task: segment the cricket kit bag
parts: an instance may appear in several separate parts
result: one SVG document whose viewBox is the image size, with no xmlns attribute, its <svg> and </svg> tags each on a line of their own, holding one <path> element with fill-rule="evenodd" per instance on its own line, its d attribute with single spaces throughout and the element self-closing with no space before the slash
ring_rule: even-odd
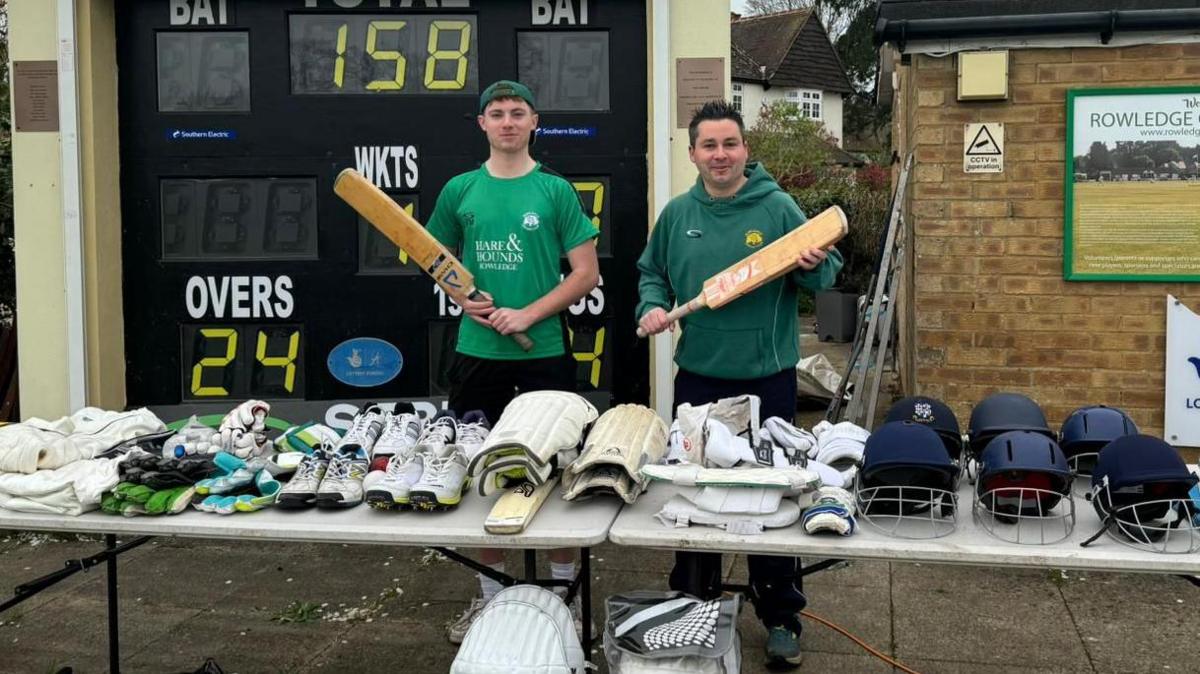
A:
<svg viewBox="0 0 1200 674">
<path fill-rule="evenodd" d="M 708 601 L 703 601 L 679 592 L 635 591 L 608 597 L 606 604 L 606 617 L 603 642 L 610 673 L 617 674 L 730 674 L 740 671 L 740 643 L 736 628 L 742 596 L 736 594 Z"/>
<path fill-rule="evenodd" d="M 532 585 L 518 585 L 502 590 L 485 606 L 472 624 L 451 666 L 450 674 L 585 674 L 585 655 L 575 630 L 571 610 L 554 592 Z"/>
</svg>

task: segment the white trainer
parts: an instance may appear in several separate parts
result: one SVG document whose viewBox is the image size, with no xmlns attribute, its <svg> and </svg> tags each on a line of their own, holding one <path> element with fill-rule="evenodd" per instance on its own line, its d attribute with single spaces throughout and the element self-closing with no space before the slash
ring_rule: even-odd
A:
<svg viewBox="0 0 1200 674">
<path fill-rule="evenodd" d="M 440 450 L 444 447 L 455 442 L 457 426 L 454 416 L 448 412 L 444 412 L 427 422 L 421 434 L 417 444 L 422 447 L 435 451 Z"/>
<path fill-rule="evenodd" d="M 412 487 L 409 494 L 410 503 L 416 507 L 427 510 L 454 508 L 459 504 L 468 479 L 467 470 L 467 460 L 458 445 L 449 444 L 439 449 L 430 449 L 425 459 L 421 477 Z"/>
<path fill-rule="evenodd" d="M 481 596 L 477 596 L 472 599 L 470 604 L 456 620 L 448 626 L 447 633 L 448 640 L 453 644 L 461 644 L 474 621 L 478 616 L 486 604 Z"/>
<path fill-rule="evenodd" d="M 456 437 L 455 441 L 461 448 L 469 463 L 480 450 L 490 431 L 490 425 L 482 412 L 472 411 L 465 414 L 456 424 Z"/>
<path fill-rule="evenodd" d="M 382 431 L 372 449 L 371 472 L 385 471 L 392 456 L 401 455 L 408 459 L 417 444 L 424 428 L 424 424 L 419 415 L 411 413 L 403 413 L 397 414 L 387 413 L 385 417 Z"/>
<path fill-rule="evenodd" d="M 352 452 L 361 448 L 366 456 L 370 457 L 374 444 L 382 432 L 385 416 L 384 410 L 373 404 L 368 404 L 363 407 L 355 417 L 349 430 L 342 436 L 335 449 L 335 454 L 344 451 Z"/>
<path fill-rule="evenodd" d="M 364 481 L 365 499 L 369 506 L 380 509 L 404 508 L 410 506 L 410 495 L 412 488 L 421 478 L 426 460 L 430 455 L 429 450 L 419 447 L 406 455 L 398 454 L 390 458 L 385 471 L 377 471 L 370 473 Z"/>
</svg>

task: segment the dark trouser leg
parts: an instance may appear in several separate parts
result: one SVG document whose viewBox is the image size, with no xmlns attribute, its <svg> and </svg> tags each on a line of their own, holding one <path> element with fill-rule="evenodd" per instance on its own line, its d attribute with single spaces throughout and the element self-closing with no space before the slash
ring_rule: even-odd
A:
<svg viewBox="0 0 1200 674">
<path fill-rule="evenodd" d="M 749 555 L 748 560 L 751 594 L 751 599 L 755 606 L 756 614 L 761 622 L 768 628 L 784 626 L 799 634 L 801 630 L 800 620 L 797 614 L 805 607 L 807 602 L 802 590 L 799 572 L 801 567 L 799 558 L 788 557 Z"/>
<path fill-rule="evenodd" d="M 448 379 L 450 385 L 448 406 L 459 418 L 468 411 L 481 410 L 485 415 L 489 423 L 493 425 L 498 421 L 502 411 L 515 395 L 515 388 L 510 371 L 511 367 L 507 362 L 488 360 L 456 353 L 450 367 Z"/>
<path fill-rule="evenodd" d="M 675 565 L 670 574 L 669 585 L 672 590 L 688 593 L 705 600 L 717 598 L 721 593 L 721 577 L 722 555 L 718 553 L 675 551 Z"/>
<path fill-rule="evenodd" d="M 795 418 L 796 382 L 794 371 L 788 370 L 755 380 L 726 380 L 703 376 L 680 370 L 675 379 L 675 405 L 686 403 L 697 405 L 713 402 L 720 398 L 746 394 L 756 395 L 760 398 L 762 420 L 775 415 L 790 422 Z M 801 627 L 797 613 L 806 606 L 800 573 L 801 564 L 799 558 L 749 555 L 748 561 L 751 590 L 750 597 L 755 606 L 757 615 L 767 628 L 784 625 L 799 635 Z M 676 564 L 671 576 L 671 588 L 696 593 L 704 588 L 703 582 L 712 575 L 691 579 L 688 569 L 699 564 L 684 562 L 692 556 L 702 555 L 714 557 L 716 570 L 706 569 L 720 581 L 720 555 L 713 553 L 676 552 Z M 682 582 L 689 580 L 699 585 L 695 590 L 676 587 L 677 574 Z"/>
</svg>

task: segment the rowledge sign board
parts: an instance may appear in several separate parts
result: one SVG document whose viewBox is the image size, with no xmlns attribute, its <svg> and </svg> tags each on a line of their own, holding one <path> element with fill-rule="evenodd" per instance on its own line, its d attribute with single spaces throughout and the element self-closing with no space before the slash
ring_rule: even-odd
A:
<svg viewBox="0 0 1200 674">
<path fill-rule="evenodd" d="M 1187 87 L 1068 90 L 1065 178 L 1064 278 L 1068 280 L 1200 281 L 1200 86 Z"/>
</svg>

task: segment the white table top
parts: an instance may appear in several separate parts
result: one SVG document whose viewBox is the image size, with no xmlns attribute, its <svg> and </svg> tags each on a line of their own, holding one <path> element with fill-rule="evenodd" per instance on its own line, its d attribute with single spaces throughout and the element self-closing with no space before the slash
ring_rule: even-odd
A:
<svg viewBox="0 0 1200 674">
<path fill-rule="evenodd" d="M 1111 571 L 1200 574 L 1200 552 L 1181 554 L 1163 554 L 1131 548 L 1103 535 L 1086 548 L 1079 545 L 1100 529 L 1100 520 L 1093 507 L 1079 495 L 1074 496 L 1077 519 L 1073 532 L 1063 541 L 1046 545 L 1032 545 L 1011 543 L 993 538 L 972 516 L 971 488 L 964 479 L 959 494 L 957 525 L 953 533 L 938 539 L 914 540 L 890 537 L 879 532 L 860 520 L 858 532 L 847 538 L 828 533 L 809 536 L 798 523 L 790 527 L 768 530 L 759 535 L 734 535 L 713 527 L 693 525 L 686 528 L 667 527 L 654 517 L 666 501 L 682 488 L 662 483 L 654 484 L 636 503 L 623 509 L 609 532 L 609 540 L 621 545 L 666 549 L 803 556 L 807 557 L 941 563 L 988 566 L 1005 566 Z"/>
<path fill-rule="evenodd" d="M 526 531 L 513 536 L 486 533 L 482 525 L 498 494 L 488 498 L 469 493 L 457 509 L 446 512 L 378 511 L 363 505 L 342 510 L 309 509 L 300 511 L 271 508 L 256 512 L 219 515 L 190 509 L 177 515 L 122 517 L 95 511 L 76 517 L 59 515 L 23 513 L 0 509 L 0 529 L 6 529 L 233 539 L 254 539 L 327 543 L 386 544 L 410 546 L 463 546 L 509 548 L 543 548 L 590 547 L 603 541 L 622 503 L 611 497 L 580 502 L 564 502 L 557 491 L 549 497 Z"/>
</svg>

